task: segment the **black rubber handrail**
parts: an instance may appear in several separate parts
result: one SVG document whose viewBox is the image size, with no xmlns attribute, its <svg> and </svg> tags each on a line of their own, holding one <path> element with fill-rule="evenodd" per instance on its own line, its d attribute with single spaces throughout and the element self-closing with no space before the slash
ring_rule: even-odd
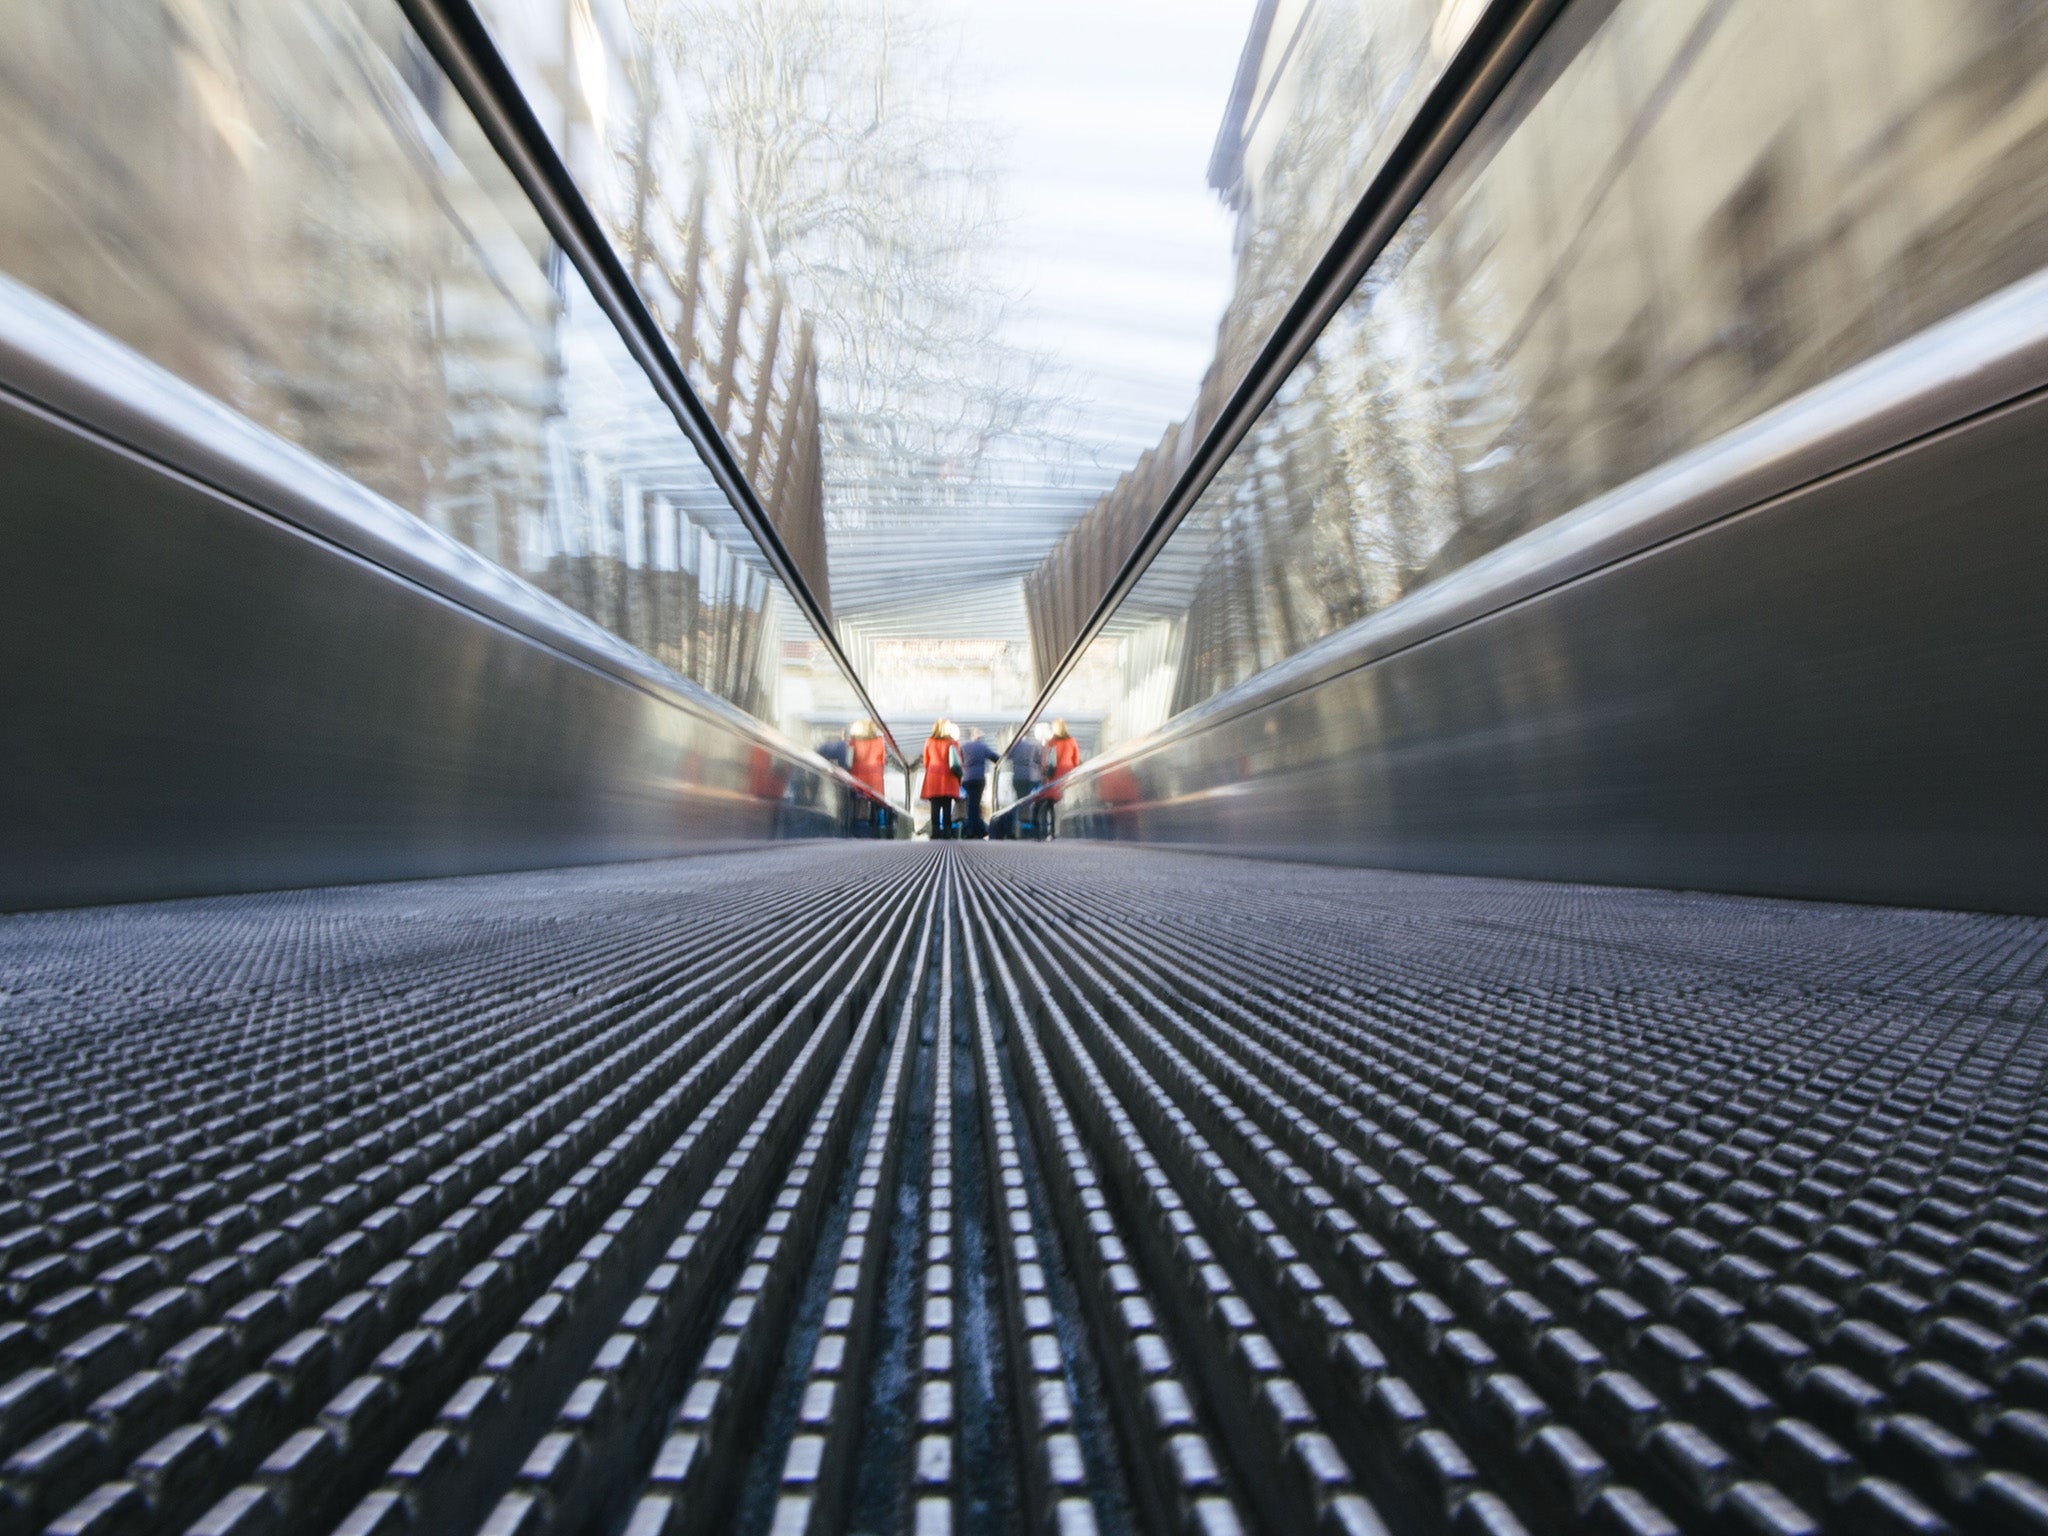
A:
<svg viewBox="0 0 2048 1536">
<path fill-rule="evenodd" d="M 424 45 L 447 74 L 567 258 L 574 265 L 694 447 L 775 572 L 854 689 L 866 714 L 876 722 L 898 765 L 908 771 L 909 764 L 834 631 L 828 617 L 767 514 L 596 215 L 555 148 L 470 0 L 397 0 Z"/>
<path fill-rule="evenodd" d="M 1407 128 L 1200 441 L 1141 538 L 1034 700 L 1016 735 L 1029 731 L 1080 659 L 1295 368 L 1497 97 L 1567 0 L 1492 0 L 1430 89 Z"/>
</svg>

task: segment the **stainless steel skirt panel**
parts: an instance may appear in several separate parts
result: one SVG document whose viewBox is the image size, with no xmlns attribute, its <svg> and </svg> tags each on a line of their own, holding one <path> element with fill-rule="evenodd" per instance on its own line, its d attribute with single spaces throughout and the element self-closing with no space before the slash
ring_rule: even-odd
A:
<svg viewBox="0 0 2048 1536">
<path fill-rule="evenodd" d="M 2048 517 L 2048 404 L 2038 395 L 1896 450 L 1345 671 L 1323 659 L 1310 685 L 1260 701 L 1256 679 L 1201 729 L 1171 728 L 1083 770 L 1065 792 L 1060 835 L 1213 846 L 1270 855 L 1411 868 L 2001 910 L 2048 912 Z"/>
<path fill-rule="evenodd" d="M 735 841 L 832 834 L 851 824 L 845 786 L 819 762 L 704 706 L 547 643 L 10 394 L 0 393 L 0 526 L 7 543 L 0 569 L 0 773 L 0 906 L 12 908 L 648 857 Z"/>
</svg>

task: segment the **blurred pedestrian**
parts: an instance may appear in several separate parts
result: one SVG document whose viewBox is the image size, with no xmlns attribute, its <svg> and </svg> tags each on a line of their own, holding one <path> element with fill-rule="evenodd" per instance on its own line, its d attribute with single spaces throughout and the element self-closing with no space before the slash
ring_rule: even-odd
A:
<svg viewBox="0 0 2048 1536">
<path fill-rule="evenodd" d="M 789 783 L 787 766 L 781 758 L 766 747 L 757 743 L 750 748 L 749 793 L 755 801 L 769 807 L 769 829 L 771 837 L 782 837 L 787 830 L 786 800 Z"/>
<path fill-rule="evenodd" d="M 1056 834 L 1056 807 L 1061 797 L 1060 782 L 1078 767 L 1081 758 L 1080 748 L 1063 719 L 1055 719 L 1047 751 L 1048 783 L 1044 799 L 1042 828 L 1044 836 L 1050 838 Z"/>
<path fill-rule="evenodd" d="M 870 823 L 879 832 L 887 809 L 884 777 L 886 761 L 886 744 L 875 721 L 870 718 L 854 727 L 850 744 L 850 773 L 873 797 L 866 804 Z"/>
<path fill-rule="evenodd" d="M 1020 732 L 1005 752 L 1011 764 L 1012 803 L 1015 808 L 1012 819 L 1016 835 L 1021 838 L 1030 836 L 1036 807 L 1023 804 L 1037 789 L 1042 779 L 1041 767 L 1042 745 L 1030 732 Z"/>
<path fill-rule="evenodd" d="M 833 801 L 839 808 L 839 831 L 842 836 L 859 835 L 869 819 L 864 800 L 858 795 L 834 785 L 831 790 Z M 850 772 L 851 750 L 847 732 L 844 728 L 816 747 L 819 755 L 840 770 Z"/>
<path fill-rule="evenodd" d="M 959 747 L 949 722 L 941 717 L 934 725 L 924 747 L 921 795 L 931 806 L 930 836 L 935 839 L 958 837 L 957 804 L 961 787 L 961 760 Z"/>
<path fill-rule="evenodd" d="M 990 767 L 1000 756 L 985 739 L 981 730 L 970 730 L 967 740 L 960 745 L 961 783 L 966 805 L 965 836 L 979 840 L 988 836 L 988 827 L 983 814 L 983 799 Z"/>
</svg>

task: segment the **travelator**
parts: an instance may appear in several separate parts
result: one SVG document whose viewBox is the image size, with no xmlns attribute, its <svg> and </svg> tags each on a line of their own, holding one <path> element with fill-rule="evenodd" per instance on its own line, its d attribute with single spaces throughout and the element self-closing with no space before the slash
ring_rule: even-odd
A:
<svg viewBox="0 0 2048 1536">
<path fill-rule="evenodd" d="M 2039 407 L 2048 294 L 2028 264 L 1756 411 L 1692 442 L 1669 418 L 1630 426 L 1673 451 L 1629 474 L 1631 436 L 1573 505 L 1501 515 L 1389 601 L 1309 611 L 1285 525 L 1258 522 L 1257 476 L 1287 462 L 1289 412 L 1346 375 L 1317 349 L 1390 252 L 1408 250 L 1583 83 L 1571 72 L 1642 5 L 1479 6 L 1347 224 L 1131 542 L 1041 611 L 1048 716 L 1097 658 L 1164 657 L 1170 688 L 1127 666 L 1126 731 L 1065 781 L 1052 845 L 905 846 L 910 824 L 768 718 L 793 648 L 868 706 L 787 503 L 769 504 L 660 337 L 477 17 L 454 3 L 358 13 L 436 81 L 445 142 L 474 169 L 479 249 L 555 251 L 534 302 L 612 357 L 611 392 L 557 399 L 549 431 L 661 420 L 689 458 L 658 467 L 668 530 L 533 548 L 468 506 L 404 507 L 330 441 L 317 452 L 19 283 L 0 306 L 7 805 L 0 933 L 0 1531 L 837 1531 L 1952 1532 L 2048 1530 L 2048 1166 L 2044 818 Z M 574 442 L 531 455 L 517 405 L 483 405 L 451 465 L 504 455 L 558 514 L 580 491 Z M 1739 310 L 1779 292 L 1769 274 L 1727 298 L 1732 351 L 1771 367 Z M 1739 5 L 1687 16 L 1696 57 Z"/>
</svg>

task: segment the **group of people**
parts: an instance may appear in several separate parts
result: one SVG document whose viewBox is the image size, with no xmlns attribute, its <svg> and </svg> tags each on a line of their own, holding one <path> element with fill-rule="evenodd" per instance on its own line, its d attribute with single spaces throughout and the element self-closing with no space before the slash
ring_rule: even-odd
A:
<svg viewBox="0 0 2048 1536">
<path fill-rule="evenodd" d="M 1015 801 L 1021 802 L 1045 785 L 1054 784 L 1080 764 L 1080 748 L 1063 719 L 1054 721 L 1047 737 L 1022 733 L 1003 753 L 987 742 L 979 729 L 970 729 L 964 739 L 953 721 L 938 719 L 924 745 L 920 796 L 931 806 L 930 834 L 936 838 L 986 838 L 990 832 L 984 809 L 992 769 L 1006 758 L 1010 764 Z M 886 801 L 884 782 L 886 743 L 876 721 L 856 723 L 844 736 L 825 742 L 818 751 L 873 793 L 873 814 L 880 816 Z M 1055 787 L 1031 807 L 1033 835 L 1051 837 L 1059 792 Z"/>
<path fill-rule="evenodd" d="M 943 718 L 935 722 L 923 750 L 923 776 L 920 795 L 931 807 L 930 833 L 933 838 L 986 837 L 988 828 L 982 812 L 990 768 L 1000 756 L 978 730 L 971 730 L 963 742 L 958 727 Z M 964 828 L 959 818 L 963 801 L 967 810 Z"/>
<path fill-rule="evenodd" d="M 964 742 L 953 723 L 942 718 L 936 722 L 924 745 L 921 797 L 931 805 L 931 835 L 935 838 L 985 838 L 989 832 L 982 808 L 992 768 L 1006 757 L 1010 761 L 1014 798 L 1021 803 L 1044 784 L 1055 783 L 1079 765 L 1080 749 L 1063 719 L 1053 722 L 1049 740 L 1023 734 L 1002 754 L 987 742 L 980 730 L 970 730 Z M 1054 809 L 1060 792 L 1052 788 L 1034 807 L 1036 832 L 1041 836 L 1052 836 Z M 965 824 L 960 821 L 960 806 L 965 802 Z"/>
</svg>

